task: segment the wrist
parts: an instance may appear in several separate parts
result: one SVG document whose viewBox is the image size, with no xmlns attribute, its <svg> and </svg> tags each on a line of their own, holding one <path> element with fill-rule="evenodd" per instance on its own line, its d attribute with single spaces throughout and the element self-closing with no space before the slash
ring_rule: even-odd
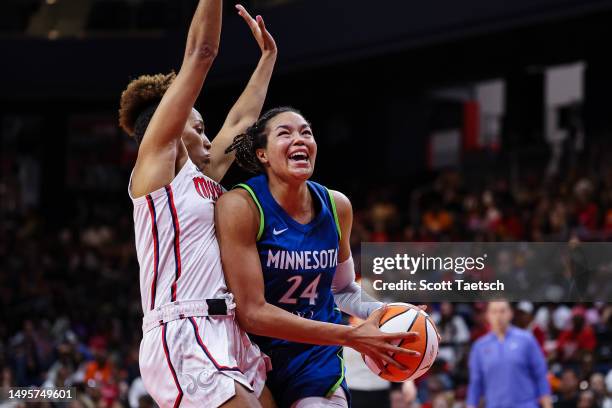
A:
<svg viewBox="0 0 612 408">
<path fill-rule="evenodd" d="M 356 327 L 350 326 L 341 326 L 342 330 L 341 328 L 338 339 L 338 344 L 342 346 L 350 346 L 354 337 L 355 333 Z"/>
<path fill-rule="evenodd" d="M 277 50 L 264 50 L 266 51 L 262 51 L 261 59 L 265 61 L 272 61 L 276 60 L 277 54 Z"/>
<path fill-rule="evenodd" d="M 387 304 L 382 302 L 374 301 L 376 302 L 372 302 L 372 306 L 371 306 L 369 311 L 368 316 L 380 309 L 381 309 L 387 306 Z"/>
</svg>

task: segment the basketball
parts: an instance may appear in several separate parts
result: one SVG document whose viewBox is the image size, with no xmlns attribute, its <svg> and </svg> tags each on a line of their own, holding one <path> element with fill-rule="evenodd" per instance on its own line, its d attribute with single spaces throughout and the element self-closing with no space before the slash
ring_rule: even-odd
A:
<svg viewBox="0 0 612 408">
<path fill-rule="evenodd" d="M 399 342 L 399 346 L 419 352 L 421 356 L 413 356 L 405 354 L 394 355 L 394 359 L 408 369 L 404 371 L 392 366 L 388 366 L 389 373 L 382 373 L 371 358 L 365 356 L 364 360 L 367 366 L 376 374 L 389 381 L 398 382 L 413 380 L 420 377 L 427 372 L 435 360 L 438 353 L 438 337 L 437 328 L 428 314 L 419 308 L 405 303 L 390 303 L 382 317 L 379 324 L 380 330 L 386 333 L 405 332 L 419 332 L 419 337 L 415 342 L 409 343 Z"/>
</svg>

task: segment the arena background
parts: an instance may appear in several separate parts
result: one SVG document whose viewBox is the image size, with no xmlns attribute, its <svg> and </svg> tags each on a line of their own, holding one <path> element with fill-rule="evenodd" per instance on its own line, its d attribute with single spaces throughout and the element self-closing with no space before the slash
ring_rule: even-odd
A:
<svg viewBox="0 0 612 408">
<path fill-rule="evenodd" d="M 265 107 L 289 104 L 300 109 L 313 124 L 319 148 L 315 179 L 350 196 L 355 208 L 354 254 L 362 241 L 425 240 L 508 240 L 561 241 L 576 237 L 585 241 L 607 241 L 612 237 L 612 189 L 610 96 L 612 92 L 612 0 L 481 0 L 457 1 L 261 0 L 244 3 L 255 13 L 262 13 L 279 46 L 279 60 Z M 80 398 L 73 406 L 94 407 L 150 406 L 145 397 L 138 401 L 138 350 L 141 318 L 130 204 L 126 188 L 137 147 L 117 126 L 118 95 L 130 80 L 143 73 L 166 72 L 179 67 L 186 31 L 196 0 L 3 0 L 0 4 L 1 107 L 0 190 L 0 349 L 1 387 L 50 384 L 78 386 Z M 517 323 L 534 329 L 547 355 L 556 401 L 580 399 L 582 407 L 611 406 L 612 307 L 608 304 L 550 305 L 523 303 L 516 306 Z M 393 407 L 463 406 L 467 379 L 466 356 L 471 343 L 486 331 L 481 304 L 430 305 L 443 335 L 443 354 L 431 372 L 417 383 L 418 395 L 413 403 L 409 391 L 390 391 Z M 257 61 L 258 51 L 246 27 L 226 1 L 221 51 L 197 105 L 204 115 L 208 136 L 214 136 Z M 568 331 L 575 316 L 584 318 L 587 341 L 577 342 Z M 226 188 L 247 176 L 235 167 L 224 181 Z M 568 337 L 579 351 L 566 353 Z"/>
</svg>

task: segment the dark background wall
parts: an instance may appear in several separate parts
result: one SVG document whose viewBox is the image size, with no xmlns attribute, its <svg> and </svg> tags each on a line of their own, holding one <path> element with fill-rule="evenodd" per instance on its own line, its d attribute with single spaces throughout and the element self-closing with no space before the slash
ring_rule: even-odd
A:
<svg viewBox="0 0 612 408">
<path fill-rule="evenodd" d="M 543 71 L 547 66 L 581 60 L 587 64 L 585 113 L 590 134 L 605 134 L 609 128 L 610 56 L 607 45 L 612 35 L 612 1 L 545 0 L 493 1 L 489 0 L 408 2 L 401 0 L 374 2 L 362 0 L 307 0 L 252 11 L 263 14 L 279 45 L 279 59 L 266 106 L 289 105 L 300 108 L 313 123 L 321 150 L 316 177 L 323 182 L 352 191 L 361 183 L 394 182 L 406 190 L 427 175 L 428 137 L 437 112 L 429 93 L 431 89 L 499 77 L 506 81 L 506 112 L 503 145 L 509 148 L 542 145 Z M 121 90 L 137 75 L 179 69 L 185 34 L 195 1 L 156 2 L 177 13 L 156 30 L 113 30 L 96 27 L 94 17 L 111 2 L 97 1 L 88 19 L 91 26 L 79 35 L 55 40 L 9 33 L 0 37 L 1 73 L 4 80 L 0 92 L 3 116 L 35 115 L 41 124 L 18 143 L 21 154 L 33 155 L 42 165 L 42 194 L 51 211 L 69 211 L 58 204 L 57 195 L 80 194 L 64 176 L 77 154 L 69 139 L 74 116 L 95 114 L 115 118 Z M 211 136 L 218 129 L 257 61 L 258 51 L 247 29 L 228 3 L 220 54 L 196 106 L 203 112 Z M 126 138 L 118 133 L 110 144 L 119 153 Z M 234 168 L 227 180 L 228 185 L 245 176 Z M 474 159 L 480 163 L 490 159 L 481 155 Z M 509 163 L 498 159 L 496 165 Z"/>
</svg>

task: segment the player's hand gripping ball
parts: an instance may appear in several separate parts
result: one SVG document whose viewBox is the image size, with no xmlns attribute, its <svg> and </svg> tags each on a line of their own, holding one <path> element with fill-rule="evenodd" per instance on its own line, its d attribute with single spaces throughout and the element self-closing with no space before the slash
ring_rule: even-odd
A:
<svg viewBox="0 0 612 408">
<path fill-rule="evenodd" d="M 426 373 L 433 364 L 438 353 L 439 337 L 436 326 L 430 316 L 422 309 L 406 303 L 389 303 L 379 323 L 380 330 L 386 333 L 405 332 L 417 332 L 419 336 L 418 340 L 405 344 L 399 340 L 396 345 L 419 352 L 419 357 L 400 353 L 393 356 L 395 360 L 408 369 L 401 370 L 391 365 L 386 366 L 388 372 L 382 372 L 368 356 L 363 357 L 366 364 L 375 374 L 389 381 L 400 382 L 416 379 Z"/>
</svg>

